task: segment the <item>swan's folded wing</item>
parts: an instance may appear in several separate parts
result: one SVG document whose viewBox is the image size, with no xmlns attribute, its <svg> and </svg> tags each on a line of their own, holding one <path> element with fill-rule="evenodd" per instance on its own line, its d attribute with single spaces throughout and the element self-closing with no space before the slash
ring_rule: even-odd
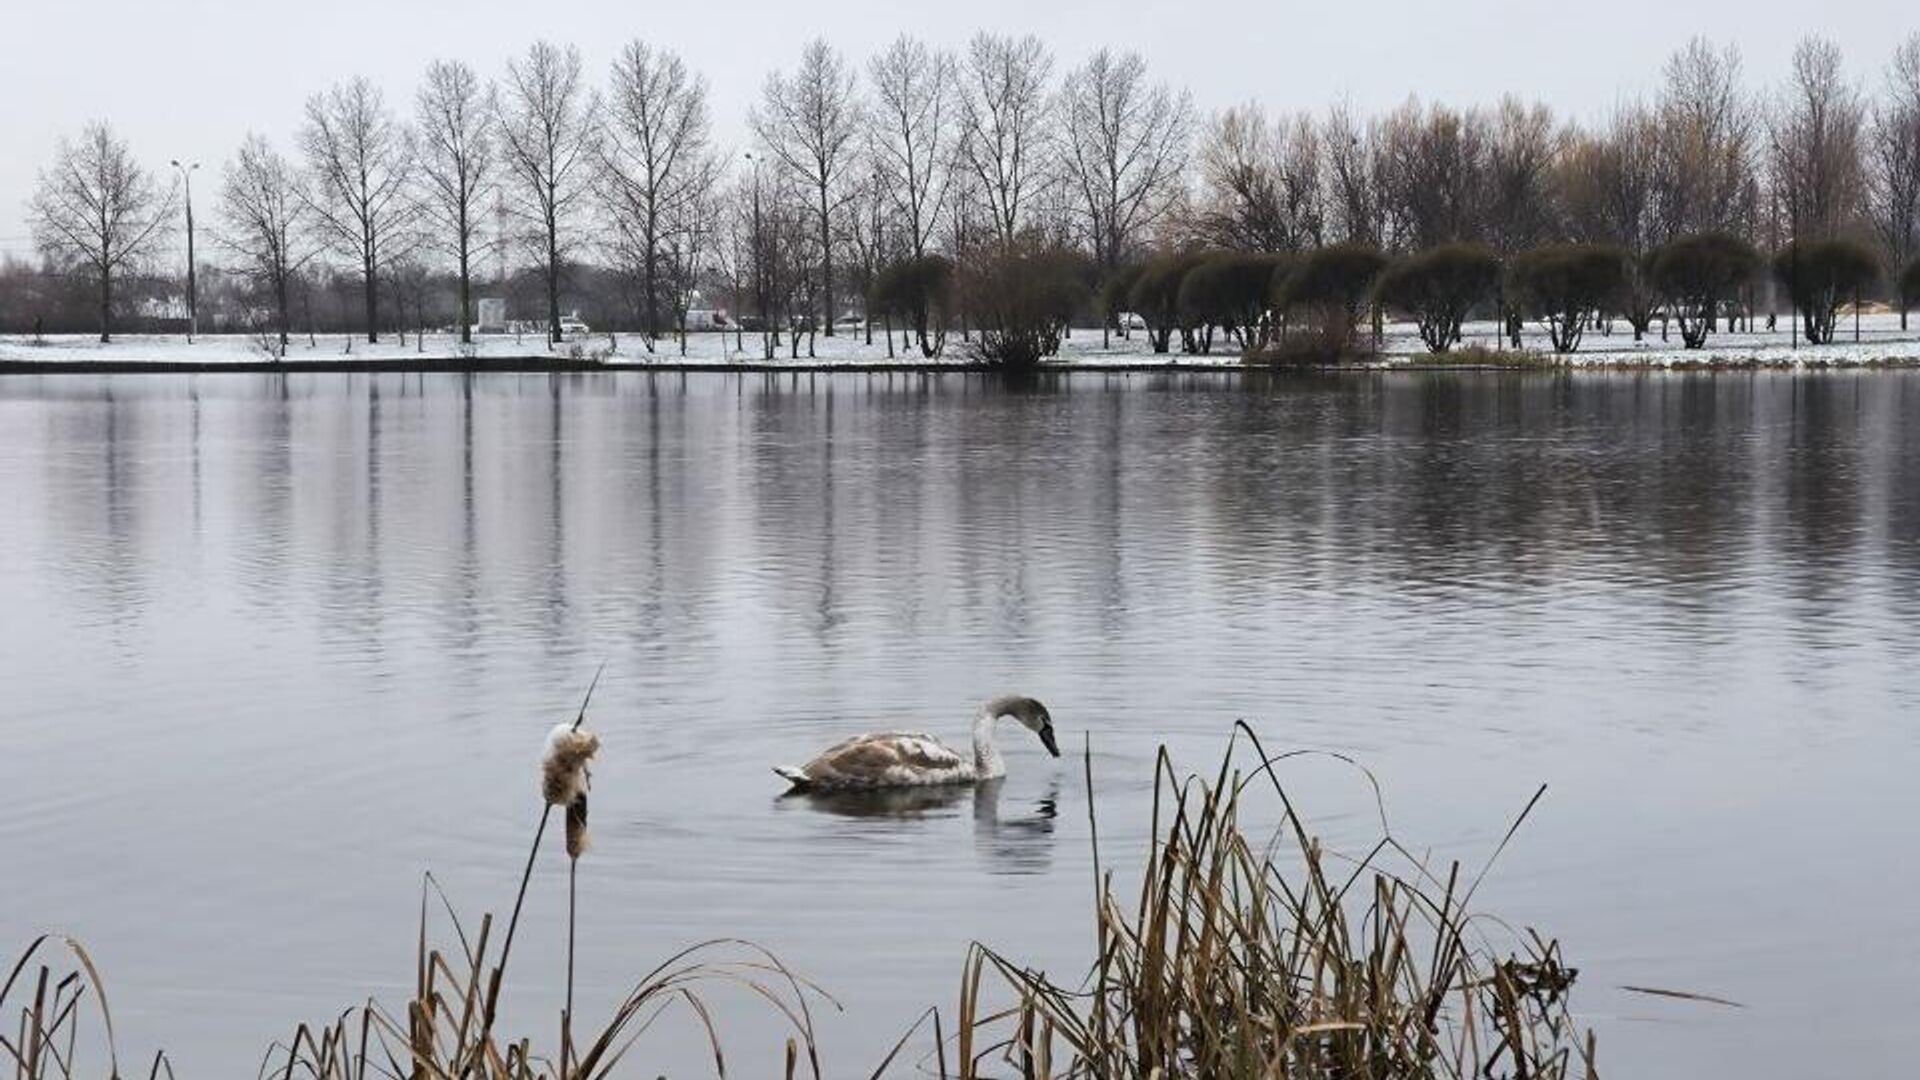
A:
<svg viewBox="0 0 1920 1080">
<path fill-rule="evenodd" d="M 860 736 L 841 743 L 822 753 L 805 767 L 805 772 L 815 783 L 842 786 L 895 786 L 939 781 L 964 769 L 967 763 L 961 756 L 929 735 L 915 732 L 886 732 Z"/>
</svg>

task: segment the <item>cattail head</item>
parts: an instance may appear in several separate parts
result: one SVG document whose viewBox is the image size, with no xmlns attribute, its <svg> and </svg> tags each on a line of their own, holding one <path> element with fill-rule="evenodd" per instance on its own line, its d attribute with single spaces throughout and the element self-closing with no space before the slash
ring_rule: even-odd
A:
<svg viewBox="0 0 1920 1080">
<path fill-rule="evenodd" d="M 588 797 L 584 792 L 567 804 L 565 816 L 565 843 L 568 856 L 573 859 L 578 859 L 588 848 L 588 831 L 587 827 L 588 807 Z"/>
<path fill-rule="evenodd" d="M 564 807 L 584 798 L 590 782 L 589 764 L 600 747 L 599 735 L 583 727 L 563 723 L 555 727 L 548 737 L 541 767 L 542 794 L 547 804 Z"/>
</svg>

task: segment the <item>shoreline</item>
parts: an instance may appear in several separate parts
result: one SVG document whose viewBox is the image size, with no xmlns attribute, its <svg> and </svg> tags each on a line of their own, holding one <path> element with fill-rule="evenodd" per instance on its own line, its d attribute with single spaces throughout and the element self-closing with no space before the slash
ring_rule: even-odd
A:
<svg viewBox="0 0 1920 1080">
<path fill-rule="evenodd" d="M 0 359 L 0 376 L 43 375 L 436 373 L 445 374 L 657 373 L 816 374 L 895 374 L 994 373 L 1022 375 L 1191 373 L 1265 375 L 1344 375 L 1453 372 L 1552 373 L 1585 372 L 1638 373 L 1658 372 L 1871 371 L 1920 369 L 1920 358 L 1905 356 L 1860 359 L 1851 357 L 1703 357 L 1699 360 L 1657 361 L 1528 353 L 1513 363 L 1456 363 L 1392 357 L 1356 363 L 1294 368 L 1245 363 L 1234 357 L 1112 361 L 1077 359 L 1045 363 L 1017 372 L 973 360 L 830 361 L 825 359 L 725 361 L 671 359 L 643 361 L 525 355 L 521 356 L 266 360 L 189 360 L 77 359 L 39 360 Z"/>
</svg>

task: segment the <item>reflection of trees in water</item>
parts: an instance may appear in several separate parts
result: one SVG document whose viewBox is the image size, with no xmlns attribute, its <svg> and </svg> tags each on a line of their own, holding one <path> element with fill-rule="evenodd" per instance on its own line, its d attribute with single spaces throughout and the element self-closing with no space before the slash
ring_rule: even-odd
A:
<svg viewBox="0 0 1920 1080">
<path fill-rule="evenodd" d="M 1861 382 L 1855 377 L 1814 376 L 1789 381 L 1789 411 L 1783 455 L 1785 529 L 1778 539 L 1797 596 L 1810 601 L 1825 601 L 1851 585 L 1850 558 L 1861 534 L 1859 469 L 1860 399 Z"/>
<path fill-rule="evenodd" d="M 1887 468 L 1886 530 L 1885 535 L 1887 558 L 1901 587 L 1889 589 L 1889 602 L 1908 625 L 1920 625 L 1920 499 L 1913 494 L 1920 491 L 1920 413 L 1920 379 L 1901 379 L 1879 411 L 1880 424 L 1873 438 L 1883 446 Z"/>
<path fill-rule="evenodd" d="M 1863 480 L 1859 446 L 1873 436 L 1855 398 L 1875 377 L 1696 374 L 1439 373 L 1351 379 L 1330 390 L 1280 385 L 1264 396 L 1257 381 L 1220 387 L 1229 400 L 1220 409 L 1181 411 L 1204 421 L 1200 451 L 1211 463 L 1199 491 L 1158 488 L 1142 502 L 1199 501 L 1211 527 L 1201 540 L 1211 571 L 1256 597 L 1273 583 L 1353 585 L 1370 578 L 1424 587 L 1452 581 L 1540 588 L 1581 579 L 1651 586 L 1654 600 L 1692 619 L 1713 614 L 1729 578 L 1752 571 L 1746 561 L 1757 551 L 1786 546 L 1793 580 L 1826 592 L 1844 582 L 1861 537 Z M 1911 378 L 1882 382 L 1883 391 L 1913 394 Z M 1911 516 L 1913 499 L 1894 499 Z"/>
<path fill-rule="evenodd" d="M 64 537 L 53 547 L 81 599 L 98 611 L 95 620 L 109 626 L 116 654 L 133 657 L 139 625 L 145 613 L 147 552 L 142 543 L 146 523 L 139 498 L 149 478 L 150 461 L 142 441 L 152 435 L 143 431 L 131 413 L 142 405 L 141 399 L 123 400 L 110 382 L 105 383 L 97 414 L 76 412 L 74 421 L 53 426 L 63 440 L 77 451 L 75 462 L 97 457 L 98 473 L 80 469 L 77 474 L 96 489 L 77 499 L 69 488 L 54 488 L 46 511 L 49 519 L 57 522 Z M 65 454 L 57 449 L 49 458 L 56 465 L 55 476 L 66 472 Z"/>
<path fill-rule="evenodd" d="M 807 612 L 807 630 L 822 646 L 829 646 L 840 621 L 836 555 L 850 563 L 860 563 L 867 555 L 852 544 L 841 544 L 835 534 L 837 488 L 846 482 L 835 472 L 833 382 L 811 375 L 768 373 L 748 393 L 751 486 L 756 557 L 769 570 L 768 586 L 789 599 L 779 606 L 783 612 Z"/>
<path fill-rule="evenodd" d="M 1371 584 L 1556 587 L 1574 580 L 1647 587 L 1647 601 L 1695 620 L 1722 615 L 1742 575 L 1773 574 L 1801 598 L 1824 604 L 1851 589 L 1869 546 L 1909 580 L 1920 560 L 1920 450 L 1906 420 L 1920 410 L 1920 380 L 1908 374 L 1433 374 L 1304 379 L 1177 374 L 1046 377 L 1015 391 L 979 375 L 363 377 L 325 382 L 281 375 L 157 390 L 103 383 L 45 427 L 47 461 L 69 463 L 50 483 L 43 529 L 61 581 L 103 619 L 135 618 L 161 541 L 191 535 L 228 554 L 239 602 L 253 617 L 281 617 L 295 592 L 313 596 L 322 633 L 369 643 L 384 611 L 423 589 L 450 646 L 471 656 L 531 634 L 568 649 L 605 609 L 648 655 L 715 631 L 743 601 L 720 578 L 734 578 L 782 634 L 813 639 L 825 664 L 850 634 L 904 640 L 956 622 L 1017 641 L 1046 619 L 1085 652 L 1150 626 L 1154 613 L 1217 602 L 1264 617 L 1300 591 Z M 1213 597 L 1190 596 L 1196 570 Z"/>
</svg>

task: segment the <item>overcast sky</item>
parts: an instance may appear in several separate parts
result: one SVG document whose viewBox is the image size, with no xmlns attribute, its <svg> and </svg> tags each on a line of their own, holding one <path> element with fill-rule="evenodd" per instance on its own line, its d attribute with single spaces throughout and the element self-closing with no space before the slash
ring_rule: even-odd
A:
<svg viewBox="0 0 1920 1080">
<path fill-rule="evenodd" d="M 1876 82 L 1893 43 L 1920 27 L 1920 6 L 1894 0 L 1826 0 L 1820 4 L 1647 0 L 1578 4 L 1483 0 L 1399 4 L 1281 0 L 980 0 L 921 6 L 860 0 L 617 2 L 610 0 L 263 0 L 8 0 L 0 91 L 0 252 L 30 252 L 22 205 L 59 139 L 93 118 L 107 118 L 151 165 L 163 168 L 171 156 L 202 161 L 207 181 L 250 129 L 288 145 L 306 96 L 345 76 L 368 75 L 407 110 L 420 69 L 433 57 L 458 57 L 491 74 L 539 35 L 580 46 L 591 68 L 602 73 L 622 42 L 637 36 L 682 53 L 711 82 L 718 135 L 734 143 L 744 138 L 744 116 L 768 69 L 791 66 L 805 40 L 822 35 L 860 62 L 903 30 L 952 47 L 980 29 L 1037 34 L 1053 48 L 1062 71 L 1102 45 L 1141 51 L 1161 78 L 1189 88 L 1202 112 L 1252 98 L 1276 108 L 1320 107 L 1344 95 L 1366 110 L 1390 106 L 1413 94 L 1460 104 L 1492 100 L 1508 90 L 1539 98 L 1574 116 L 1589 117 L 1653 85 L 1665 55 L 1693 32 L 1739 42 L 1751 84 L 1772 85 L 1784 74 L 1795 38 L 1813 30 L 1835 38 L 1861 83 Z"/>
</svg>

